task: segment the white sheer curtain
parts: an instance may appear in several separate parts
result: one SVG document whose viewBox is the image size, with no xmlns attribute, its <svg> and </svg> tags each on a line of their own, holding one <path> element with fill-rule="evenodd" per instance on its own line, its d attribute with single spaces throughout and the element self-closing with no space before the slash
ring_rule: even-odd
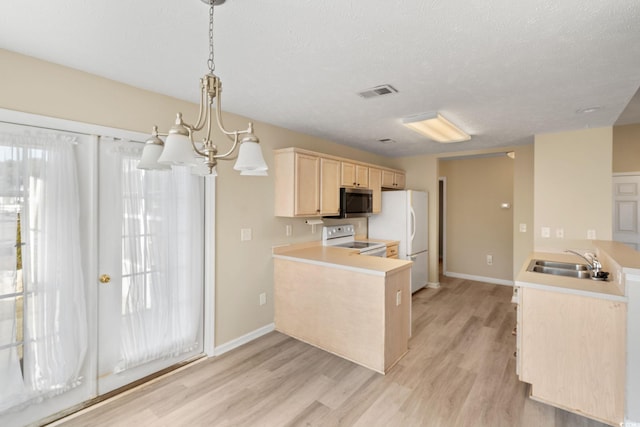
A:
<svg viewBox="0 0 640 427">
<path fill-rule="evenodd" d="M 64 392 L 82 382 L 80 374 L 87 350 L 87 326 L 82 257 L 80 249 L 79 199 L 73 139 L 68 136 L 40 132 L 31 134 L 0 134 L 0 213 L 2 220 L 0 228 L 0 347 L 0 412 Z M 21 221 L 22 272 L 18 270 L 16 249 L 18 213 Z"/>
<path fill-rule="evenodd" d="M 203 232 L 202 179 L 191 174 L 189 168 L 177 168 L 170 171 L 144 171 L 136 168 L 140 156 L 141 144 L 120 142 L 117 150 L 121 172 L 122 212 L 122 278 L 121 359 L 114 370 L 118 372 L 154 360 L 178 355 L 191 350 L 198 345 L 198 332 L 201 325 L 203 281 Z"/>
</svg>

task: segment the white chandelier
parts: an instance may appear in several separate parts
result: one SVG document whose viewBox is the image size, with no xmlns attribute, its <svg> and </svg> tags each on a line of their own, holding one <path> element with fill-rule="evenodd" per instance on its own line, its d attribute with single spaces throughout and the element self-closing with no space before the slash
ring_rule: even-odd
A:
<svg viewBox="0 0 640 427">
<path fill-rule="evenodd" d="M 214 6 L 222 4 L 226 0 L 200 0 L 209 5 L 209 44 L 208 73 L 200 79 L 201 95 L 198 118 L 195 125 L 184 123 L 181 113 L 177 113 L 176 122 L 167 133 L 160 133 L 154 125 L 151 137 L 146 141 L 138 169 L 168 169 L 173 165 L 191 165 L 195 173 L 202 175 L 216 175 L 215 168 L 218 160 L 230 160 L 239 144 L 237 159 L 233 169 L 240 171 L 240 175 L 266 176 L 268 168 L 264 160 L 258 139 L 253 132 L 253 124 L 249 123 L 247 129 L 243 130 L 228 131 L 222 124 L 221 111 L 221 81 L 213 72 L 215 68 L 213 44 L 213 24 Z M 220 154 L 211 137 L 214 119 L 221 132 L 233 142 L 228 152 Z M 194 141 L 194 133 L 206 128 L 206 136 L 200 141 Z M 215 119 L 212 117 L 215 99 Z M 160 136 L 166 136 L 166 141 L 161 140 Z"/>
</svg>

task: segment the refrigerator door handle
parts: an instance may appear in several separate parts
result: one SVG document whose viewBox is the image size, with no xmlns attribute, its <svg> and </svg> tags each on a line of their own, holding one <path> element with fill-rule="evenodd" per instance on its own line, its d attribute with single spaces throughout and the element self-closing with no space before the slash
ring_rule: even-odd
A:
<svg viewBox="0 0 640 427">
<path fill-rule="evenodd" d="M 410 212 L 412 229 L 410 239 L 410 241 L 413 241 L 414 238 L 416 233 L 416 216 L 413 207 L 410 207 Z"/>
</svg>

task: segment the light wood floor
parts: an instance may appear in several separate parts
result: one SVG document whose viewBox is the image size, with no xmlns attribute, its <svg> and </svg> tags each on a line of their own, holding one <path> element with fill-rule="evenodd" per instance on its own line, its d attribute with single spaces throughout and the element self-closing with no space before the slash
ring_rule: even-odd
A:
<svg viewBox="0 0 640 427">
<path fill-rule="evenodd" d="M 413 295 L 413 334 L 409 352 L 389 374 L 383 376 L 276 332 L 271 333 L 229 353 L 197 364 L 116 399 L 64 423 L 64 427 L 83 426 L 420 426 L 523 426 L 548 427 L 572 426 L 595 427 L 602 424 L 527 399 L 527 386 L 517 380 L 515 373 L 515 338 L 510 334 L 515 324 L 515 312 L 510 300 L 512 287 L 442 277 L 440 289 L 424 289 Z"/>
</svg>

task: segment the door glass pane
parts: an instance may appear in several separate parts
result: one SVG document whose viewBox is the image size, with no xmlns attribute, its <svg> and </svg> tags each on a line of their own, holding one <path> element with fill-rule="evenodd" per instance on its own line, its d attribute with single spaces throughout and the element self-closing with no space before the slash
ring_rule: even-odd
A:
<svg viewBox="0 0 640 427">
<path fill-rule="evenodd" d="M 86 357 L 88 349 L 87 334 L 85 266 L 88 254 L 84 243 L 86 229 L 82 229 L 79 213 L 90 202 L 83 198 L 85 205 L 81 202 L 78 178 L 77 158 L 87 152 L 77 148 L 80 143 L 84 144 L 90 139 L 84 136 L 0 123 L 0 425 L 27 425 L 91 397 L 91 385 L 95 386 L 95 380 L 87 376 L 91 363 Z"/>
<path fill-rule="evenodd" d="M 106 222 L 100 224 L 101 270 L 110 274 L 112 282 L 100 288 L 100 393 L 106 392 L 160 369 L 182 361 L 202 352 L 203 284 L 203 230 L 204 226 L 203 193 L 203 178 L 192 175 L 187 167 L 162 172 L 137 169 L 142 144 L 103 139 L 101 143 L 100 185 L 101 197 L 110 202 L 101 205 L 101 218 L 119 218 L 119 223 Z"/>
</svg>

